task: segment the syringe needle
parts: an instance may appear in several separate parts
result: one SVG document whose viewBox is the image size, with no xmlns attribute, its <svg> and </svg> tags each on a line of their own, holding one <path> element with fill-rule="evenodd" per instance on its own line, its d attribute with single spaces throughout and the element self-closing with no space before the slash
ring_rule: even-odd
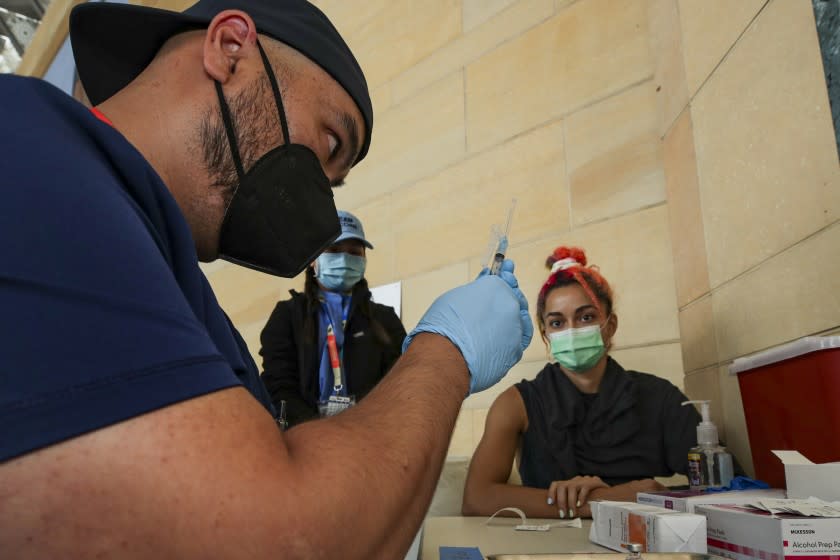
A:
<svg viewBox="0 0 840 560">
<path fill-rule="evenodd" d="M 513 214 L 517 204 L 517 199 L 513 197 L 511 204 L 508 215 L 504 234 L 506 238 L 509 236 L 512 220 Z"/>
</svg>

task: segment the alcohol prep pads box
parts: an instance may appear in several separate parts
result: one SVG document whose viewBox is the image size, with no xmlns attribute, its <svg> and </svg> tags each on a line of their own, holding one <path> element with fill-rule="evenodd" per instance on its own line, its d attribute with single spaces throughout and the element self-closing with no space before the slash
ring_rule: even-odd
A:
<svg viewBox="0 0 840 560">
<path fill-rule="evenodd" d="M 772 515 L 768 512 L 737 506 L 698 506 L 697 511 L 706 516 L 708 525 L 708 553 L 738 560 L 772 560 L 834 558 L 840 556 L 840 518 L 808 517 L 782 514 Z"/>
<path fill-rule="evenodd" d="M 747 504 L 764 499 L 782 499 L 786 497 L 784 489 L 757 489 L 751 490 L 716 492 L 709 492 L 690 490 L 654 492 L 641 492 L 637 494 L 637 503 L 655 506 L 681 512 L 695 513 L 695 508 L 699 505 L 734 504 Z"/>
<path fill-rule="evenodd" d="M 628 544 L 636 543 L 642 545 L 644 552 L 683 552 L 706 553 L 706 519 L 701 515 L 678 512 L 662 508 L 629 502 L 594 501 L 590 503 L 593 520 L 590 532 L 590 540 L 595 543 L 624 553 Z"/>
</svg>

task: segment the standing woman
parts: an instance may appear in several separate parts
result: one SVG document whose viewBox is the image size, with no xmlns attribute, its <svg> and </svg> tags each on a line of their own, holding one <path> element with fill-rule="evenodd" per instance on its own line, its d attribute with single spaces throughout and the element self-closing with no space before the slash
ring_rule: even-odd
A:
<svg viewBox="0 0 840 560">
<path fill-rule="evenodd" d="M 350 212 L 338 211 L 342 232 L 336 241 L 307 268 L 304 293 L 291 290 L 291 299 L 278 302 L 261 334 L 262 379 L 279 411 L 281 400 L 285 402 L 286 419 L 289 427 L 307 420 L 337 413 L 363 398 L 385 375 L 400 355 L 406 333 L 393 308 L 374 303 L 364 276 L 366 265 L 366 250 L 374 247 L 365 237 L 362 223 Z"/>
<path fill-rule="evenodd" d="M 696 427 L 701 418 L 694 408 L 681 406 L 687 397 L 669 381 L 646 373 L 625 370 L 608 355 L 618 326 L 611 288 L 596 267 L 588 266 L 584 250 L 559 246 L 547 259 L 549 275 L 538 295 L 536 317 L 542 338 L 553 358 L 532 381 L 522 381 L 501 394 L 490 408 L 483 436 L 472 459 L 465 487 L 462 510 L 465 515 L 490 515 L 504 507 L 514 506 L 523 509 L 529 517 L 590 517 L 589 499 L 636 501 L 636 492 L 663 489 L 653 478 L 687 472 L 687 453 L 696 443 Z M 507 483 L 515 456 L 523 486 Z"/>
</svg>

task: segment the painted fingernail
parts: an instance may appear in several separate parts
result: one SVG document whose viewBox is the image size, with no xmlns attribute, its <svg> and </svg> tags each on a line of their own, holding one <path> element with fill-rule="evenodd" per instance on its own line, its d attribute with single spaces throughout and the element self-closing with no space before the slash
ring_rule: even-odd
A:
<svg viewBox="0 0 840 560">
<path fill-rule="evenodd" d="M 547 499 L 547 504 L 549 505 L 553 505 L 554 501 L 553 498 L 549 497 Z"/>
<path fill-rule="evenodd" d="M 559 510 L 559 517 L 562 519 L 566 518 L 565 517 L 565 512 L 563 510 Z"/>
<path fill-rule="evenodd" d="M 570 508 L 568 513 L 570 518 L 574 518 L 575 517 L 574 510 Z"/>
<path fill-rule="evenodd" d="M 576 507 L 581 507 L 581 503 L 579 499 L 576 503 Z"/>
</svg>

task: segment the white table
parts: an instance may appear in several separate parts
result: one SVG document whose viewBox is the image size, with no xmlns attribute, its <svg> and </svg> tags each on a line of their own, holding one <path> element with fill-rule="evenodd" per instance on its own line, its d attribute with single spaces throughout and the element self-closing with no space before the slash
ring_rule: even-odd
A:
<svg viewBox="0 0 840 560">
<path fill-rule="evenodd" d="M 606 548 L 590 542 L 588 537 L 592 520 L 583 520 L 583 528 L 566 528 L 554 527 L 548 532 L 514 531 L 514 526 L 521 522 L 518 518 L 495 518 L 489 527 L 485 525 L 486 517 L 428 517 L 424 523 L 420 559 L 425 560 L 439 560 L 439 546 L 478 547 L 483 555 L 498 554 L 606 552 L 614 552 Z M 555 523 L 557 519 L 528 519 L 529 524 Z"/>
</svg>

